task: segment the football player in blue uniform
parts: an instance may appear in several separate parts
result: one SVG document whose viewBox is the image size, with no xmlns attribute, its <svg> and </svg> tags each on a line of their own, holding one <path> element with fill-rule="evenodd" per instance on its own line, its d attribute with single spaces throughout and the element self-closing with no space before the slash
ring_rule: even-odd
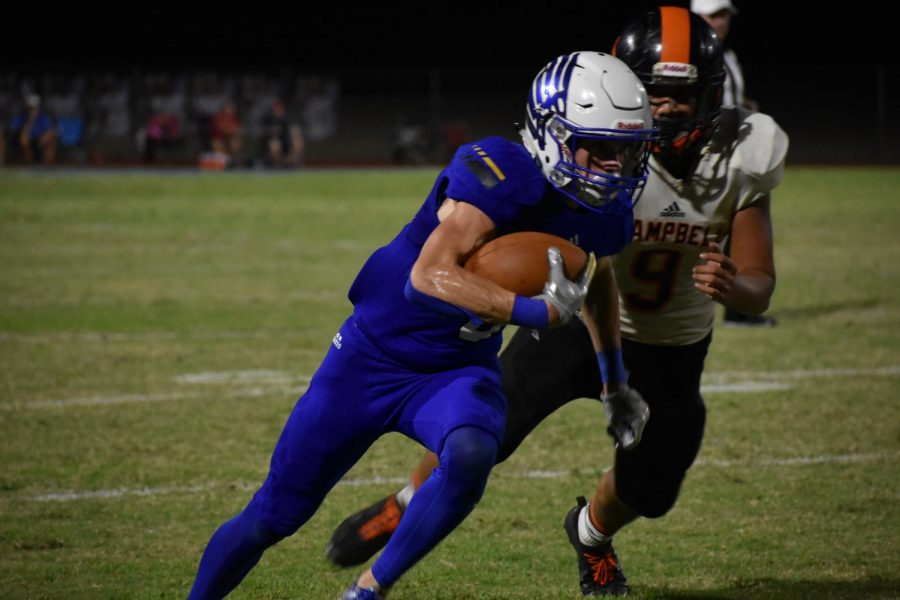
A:
<svg viewBox="0 0 900 600">
<path fill-rule="evenodd" d="M 503 436 L 506 413 L 498 356 L 503 326 L 510 323 L 539 331 L 569 322 L 580 309 L 592 334 L 609 401 L 630 408 L 635 417 L 623 425 L 623 440 L 636 443 L 648 414 L 643 399 L 626 385 L 618 331 L 617 290 L 607 256 L 620 250 L 633 236 L 633 204 L 646 179 L 648 152 L 656 136 L 644 87 L 628 67 L 614 56 L 595 52 L 576 52 L 553 59 L 535 78 L 528 101 L 524 146 L 496 136 L 462 146 L 439 176 L 420 210 L 393 240 L 370 256 L 348 291 L 354 312 L 342 325 L 305 394 L 297 402 L 274 449 L 267 478 L 245 509 L 214 532 L 202 557 L 190 598 L 221 598 L 239 584 L 268 547 L 297 531 L 314 513 L 328 492 L 382 434 L 399 431 L 437 454 L 441 465 L 416 493 L 382 555 L 342 596 L 348 599 L 378 598 L 466 517 L 480 499 Z M 590 254 L 587 266 L 576 282 L 565 278 L 558 249 L 548 250 L 550 273 L 542 294 L 533 298 L 519 296 L 462 268 L 465 258 L 492 238 L 517 231 L 541 231 L 569 239 Z"/>
<path fill-rule="evenodd" d="M 620 293 L 622 347 L 629 383 L 647 402 L 652 413 L 639 446 L 618 443 L 614 467 L 603 474 L 589 503 L 580 498 L 564 519 L 565 533 L 577 553 L 581 591 L 585 595 L 627 595 L 627 581 L 612 544 L 612 536 L 637 518 L 660 518 L 674 506 L 683 481 L 701 446 L 706 414 L 699 387 L 713 328 L 715 302 L 754 315 L 766 310 L 775 286 L 770 194 L 782 178 L 789 139 L 771 117 L 739 107 L 722 107 L 722 85 L 725 75 L 721 47 L 708 24 L 682 7 L 669 6 L 643 13 L 623 30 L 615 46 L 615 55 L 627 63 L 645 84 L 661 139 L 653 148 L 647 184 L 635 209 L 634 240 L 611 259 Z M 496 460 L 504 461 L 545 417 L 575 398 L 603 398 L 590 332 L 579 319 L 541 334 L 539 340 L 520 328 L 501 355 L 502 380 L 508 405 L 506 432 Z M 335 531 L 327 550 L 330 561 L 342 566 L 363 563 L 388 540 L 407 503 L 438 462 L 432 454 L 419 464 L 408 487 L 347 518 Z M 619 405 L 605 403 L 614 426 L 623 415 Z M 730 238 L 734 251 L 727 257 L 720 248 Z"/>
</svg>

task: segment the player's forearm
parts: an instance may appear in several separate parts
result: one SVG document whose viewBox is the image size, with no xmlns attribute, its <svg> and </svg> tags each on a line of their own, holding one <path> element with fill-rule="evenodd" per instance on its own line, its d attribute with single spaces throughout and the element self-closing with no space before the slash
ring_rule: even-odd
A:
<svg viewBox="0 0 900 600">
<path fill-rule="evenodd" d="M 585 319 L 596 352 L 605 394 L 614 392 L 627 382 L 627 377 L 622 359 L 620 330 L 618 289 L 609 259 L 604 257 L 599 264 L 583 308 Z"/>
<path fill-rule="evenodd" d="M 721 303 L 725 306 L 746 314 L 756 315 L 761 314 L 767 310 L 775 287 L 775 276 L 760 270 L 746 270 L 737 273 L 731 288 Z"/>
<path fill-rule="evenodd" d="M 414 268 L 410 277 L 411 284 L 421 293 L 471 312 L 487 322 L 507 323 L 511 320 L 515 294 L 480 276 L 470 273 L 455 265 L 440 265 L 419 269 Z"/>
<path fill-rule="evenodd" d="M 618 289 L 608 256 L 599 260 L 597 269 L 583 307 L 583 311 L 589 326 L 593 343 L 596 351 L 612 348 L 620 348 Z"/>
</svg>

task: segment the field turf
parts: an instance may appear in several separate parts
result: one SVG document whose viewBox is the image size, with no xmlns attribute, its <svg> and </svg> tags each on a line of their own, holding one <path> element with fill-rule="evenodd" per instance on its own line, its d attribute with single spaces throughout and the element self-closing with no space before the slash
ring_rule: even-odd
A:
<svg viewBox="0 0 900 600">
<path fill-rule="evenodd" d="M 261 480 L 281 426 L 350 308 L 345 292 L 368 253 L 391 238 L 419 206 L 437 171 L 427 170 L 311 171 L 293 174 L 85 173 L 45 171 L 0 171 L 0 599 L 185 598 L 203 548 L 216 527 L 241 509 Z M 637 522 L 617 536 L 617 549 L 636 598 L 715 599 L 900 598 L 900 169 L 790 167 L 773 200 L 778 280 L 771 313 L 780 323 L 770 330 L 717 327 L 703 383 L 709 414 L 704 446 L 674 510 L 662 519 Z M 613 456 L 598 404 L 582 399 L 553 414 L 493 476 L 481 503 L 458 530 L 400 581 L 392 599 L 579 598 L 575 558 L 562 529 L 563 517 L 579 494 L 588 495 Z M 421 453 L 416 443 L 391 434 L 379 441 L 300 532 L 268 551 L 233 598 L 334 598 L 357 574 L 330 566 L 323 555 L 327 537 L 343 516 L 397 488 Z"/>
</svg>

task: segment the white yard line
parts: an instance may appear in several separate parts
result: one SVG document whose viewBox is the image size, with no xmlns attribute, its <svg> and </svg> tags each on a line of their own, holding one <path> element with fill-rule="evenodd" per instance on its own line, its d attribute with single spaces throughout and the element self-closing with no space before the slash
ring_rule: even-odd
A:
<svg viewBox="0 0 900 600">
<path fill-rule="evenodd" d="M 229 331 L 201 331 L 193 332 L 155 331 L 135 333 L 113 332 L 82 332 L 78 333 L 68 332 L 32 333 L 6 332 L 0 332 L 0 342 L 51 343 L 62 340 L 66 341 L 89 342 L 130 342 L 153 341 L 192 340 L 220 340 L 265 339 L 299 336 L 303 331 L 297 329 L 281 329 L 277 330 Z"/>
<path fill-rule="evenodd" d="M 865 462 L 870 462 L 880 460 L 890 460 L 900 457 L 900 453 L 879 453 L 807 456 L 782 458 L 763 459 L 755 461 L 733 460 L 710 460 L 700 459 L 695 462 L 695 466 L 725 467 L 746 466 L 772 467 L 791 466 L 803 466 L 821 464 L 835 464 Z"/>
<path fill-rule="evenodd" d="M 267 396 L 286 396 L 295 397 L 305 392 L 308 387 L 307 383 L 300 382 L 297 386 L 284 389 L 264 387 L 241 388 L 218 394 L 211 392 L 193 392 L 173 394 L 137 394 L 102 397 L 73 398 L 58 400 L 43 400 L 17 404 L 13 403 L 0 405 L 0 411 L 11 411 L 21 409 L 47 409 L 75 407 L 148 403 L 187 400 L 215 400 L 219 398 L 237 399 L 244 398 L 257 398 Z"/>
<path fill-rule="evenodd" d="M 250 370 L 246 371 L 233 371 L 190 373 L 174 377 L 177 384 L 204 385 L 218 385 L 235 384 L 239 387 L 217 394 L 210 392 L 187 391 L 178 393 L 152 394 L 130 394 L 49 400 L 40 400 L 28 402 L 0 404 L 0 410 L 31 409 L 45 409 L 87 406 L 126 404 L 205 399 L 213 399 L 217 397 L 234 398 L 256 398 L 268 395 L 284 394 L 295 396 L 304 393 L 312 377 L 304 374 L 294 375 L 283 371 L 271 370 Z M 247 386 L 254 383 L 259 384 L 252 387 Z"/>
<path fill-rule="evenodd" d="M 44 494 L 32 497 L 31 500 L 40 501 L 67 501 L 100 498 L 118 498 L 128 496 L 150 496 L 176 494 L 194 494 L 227 487 L 222 483 L 208 483 L 186 486 L 167 486 L 152 488 L 148 487 L 131 489 L 123 488 L 89 491 L 67 491 Z M 339 481 L 338 485 L 361 486 L 405 483 L 409 479 L 402 477 L 376 477 L 365 479 L 355 479 L 351 478 Z M 245 483 L 227 486 L 242 491 L 254 490 L 258 484 Z"/>
<path fill-rule="evenodd" d="M 143 488 L 137 488 L 133 489 L 121 488 L 91 491 L 70 491 L 51 493 L 35 496 L 31 499 L 38 501 L 67 501 L 100 498 L 117 498 L 127 496 L 151 496 L 173 494 L 189 494 L 198 493 L 212 489 L 213 485 L 192 485 L 194 486 Z"/>
<path fill-rule="evenodd" d="M 293 376 L 285 371 L 271 370 L 249 370 L 245 371 L 220 371 L 212 372 L 190 373 L 177 376 L 173 379 L 178 383 L 195 384 L 212 384 L 233 383 L 249 381 L 262 382 L 276 382 L 281 383 L 291 380 Z M 310 377 L 303 376 L 308 384 Z"/>
<path fill-rule="evenodd" d="M 737 379 L 818 379 L 838 377 L 883 376 L 893 376 L 900 375 L 900 366 L 882 366 L 884 367 L 858 368 L 814 369 L 805 369 L 778 371 L 722 371 L 707 373 L 706 377 L 714 379 L 718 378 Z"/>
<path fill-rule="evenodd" d="M 757 393 L 789 389 L 793 386 L 789 381 L 801 379 L 820 379 L 838 377 L 890 377 L 900 375 L 900 365 L 859 369 L 833 369 L 770 371 L 724 371 L 705 374 L 701 393 Z M 252 388 L 235 389 L 223 394 L 229 398 L 254 398 L 270 394 L 288 394 L 293 395 L 303 393 L 311 379 L 309 375 L 292 375 L 284 371 L 270 370 L 249 370 L 181 374 L 174 379 L 178 384 L 246 384 L 252 382 L 262 384 Z M 192 392 L 161 394 L 134 394 L 43 400 L 15 403 L 0 403 L 0 410 L 60 408 L 86 406 L 124 404 L 201 399 L 211 395 Z"/>
<path fill-rule="evenodd" d="M 71 501 L 89 499 L 119 498 L 129 496 L 151 496 L 175 494 L 195 494 L 228 487 L 244 491 L 254 490 L 258 484 L 244 482 L 236 485 L 211 482 L 186 486 L 167 486 L 152 488 L 118 488 L 105 490 L 83 491 L 70 490 L 43 494 L 27 498 L 27 500 L 44 502 L 51 501 Z M 748 467 L 753 468 L 784 467 L 799 467 L 823 464 L 838 464 L 885 461 L 893 461 L 900 458 L 900 452 L 892 453 L 867 453 L 807 456 L 753 460 L 710 460 L 700 459 L 695 463 L 694 468 Z M 572 476 L 573 471 L 569 469 L 563 470 L 531 470 L 508 474 L 504 473 L 502 478 L 521 479 L 562 479 Z M 395 477 L 347 478 L 340 481 L 338 485 L 359 487 L 389 484 L 401 485 L 409 480 L 405 475 Z"/>
<path fill-rule="evenodd" d="M 794 385 L 786 383 L 768 381 L 746 381 L 742 382 L 736 383 L 701 384 L 701 393 L 705 394 L 716 393 L 747 393 L 764 392 L 791 389 Z"/>
</svg>

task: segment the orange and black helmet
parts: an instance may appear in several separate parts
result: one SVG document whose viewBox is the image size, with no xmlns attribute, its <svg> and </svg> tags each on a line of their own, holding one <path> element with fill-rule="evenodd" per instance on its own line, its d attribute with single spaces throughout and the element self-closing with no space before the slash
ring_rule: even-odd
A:
<svg viewBox="0 0 900 600">
<path fill-rule="evenodd" d="M 675 121 L 662 119 L 657 124 L 661 135 L 659 153 L 682 153 L 690 148 L 697 149 L 708 140 L 718 125 L 725 71 L 722 46 L 714 31 L 701 17 L 682 7 L 663 6 L 643 13 L 627 25 L 614 44 L 612 53 L 628 65 L 645 85 L 649 96 L 689 96 L 696 99 L 696 113 L 691 119 Z"/>
</svg>

